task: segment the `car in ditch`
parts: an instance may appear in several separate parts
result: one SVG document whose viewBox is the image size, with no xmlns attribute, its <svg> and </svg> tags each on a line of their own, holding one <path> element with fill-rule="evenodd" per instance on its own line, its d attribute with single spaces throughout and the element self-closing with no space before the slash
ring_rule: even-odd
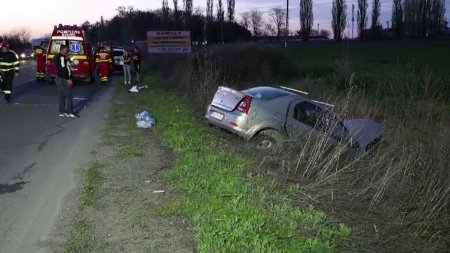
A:
<svg viewBox="0 0 450 253">
<path fill-rule="evenodd" d="M 307 97 L 284 88 L 266 87 L 256 87 L 241 91 L 221 86 L 216 92 L 212 101 L 208 107 L 205 117 L 209 124 L 227 130 L 253 142 L 257 149 L 272 149 L 282 144 L 284 140 L 301 139 L 297 136 L 320 136 L 330 132 L 330 145 L 334 146 L 340 143 L 344 143 L 357 152 L 368 150 L 380 141 L 384 133 L 383 125 L 373 120 L 364 118 L 358 119 L 339 120 L 334 114 L 327 109 L 328 104 L 313 100 Z"/>
</svg>

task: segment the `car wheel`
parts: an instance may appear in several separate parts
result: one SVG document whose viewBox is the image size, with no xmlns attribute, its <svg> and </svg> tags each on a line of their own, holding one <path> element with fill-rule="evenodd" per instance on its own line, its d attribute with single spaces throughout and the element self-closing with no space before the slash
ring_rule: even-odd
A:
<svg viewBox="0 0 450 253">
<path fill-rule="evenodd" d="M 268 151 L 276 149 L 280 147 L 282 141 L 282 137 L 281 134 L 274 130 L 264 130 L 258 134 L 252 141 L 252 146 L 259 150 Z"/>
</svg>

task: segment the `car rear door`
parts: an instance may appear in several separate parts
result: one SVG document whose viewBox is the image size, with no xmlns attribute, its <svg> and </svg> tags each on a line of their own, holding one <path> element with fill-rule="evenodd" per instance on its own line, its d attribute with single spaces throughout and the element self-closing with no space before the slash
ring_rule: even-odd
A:
<svg viewBox="0 0 450 253">
<path fill-rule="evenodd" d="M 233 89 L 226 87 L 219 87 L 216 93 L 215 94 L 212 102 L 211 105 L 226 111 L 230 112 L 234 110 L 244 97 L 245 95 L 242 93 Z"/>
</svg>

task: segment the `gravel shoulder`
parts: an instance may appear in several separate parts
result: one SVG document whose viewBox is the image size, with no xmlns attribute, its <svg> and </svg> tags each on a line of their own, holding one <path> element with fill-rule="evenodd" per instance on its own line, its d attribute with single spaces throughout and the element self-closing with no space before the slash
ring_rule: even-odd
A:
<svg viewBox="0 0 450 253">
<path fill-rule="evenodd" d="M 59 225 L 57 231 L 48 243 L 54 252 L 195 252 L 194 232 L 191 225 L 181 217 L 166 217 L 159 212 L 157 208 L 175 197 L 174 191 L 163 183 L 165 176 L 172 166 L 173 156 L 170 150 L 162 145 L 151 129 L 137 129 L 135 125 L 134 113 L 138 111 L 140 105 L 133 101 L 133 94 L 127 93 L 125 87 L 119 87 L 117 91 L 101 141 L 94 152 L 95 158 L 91 165 L 83 171 L 82 187 L 69 197 Z"/>
</svg>

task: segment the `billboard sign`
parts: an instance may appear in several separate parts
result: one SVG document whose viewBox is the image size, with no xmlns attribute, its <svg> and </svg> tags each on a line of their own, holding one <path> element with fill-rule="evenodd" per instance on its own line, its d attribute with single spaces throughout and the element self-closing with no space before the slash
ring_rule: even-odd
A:
<svg viewBox="0 0 450 253">
<path fill-rule="evenodd" d="M 167 53 L 191 53 L 191 42 L 190 31 L 147 31 L 148 47 L 148 51 L 150 54 Z"/>
</svg>

